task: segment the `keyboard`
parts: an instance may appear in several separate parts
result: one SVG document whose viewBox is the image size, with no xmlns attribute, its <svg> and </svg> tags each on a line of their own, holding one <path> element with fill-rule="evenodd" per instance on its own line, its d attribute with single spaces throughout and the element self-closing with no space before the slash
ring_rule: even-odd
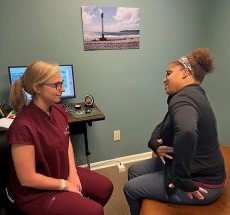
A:
<svg viewBox="0 0 230 215">
<path fill-rule="evenodd" d="M 65 108 L 66 112 L 76 111 L 75 110 L 75 104 L 73 103 L 63 103 L 63 105 Z"/>
</svg>

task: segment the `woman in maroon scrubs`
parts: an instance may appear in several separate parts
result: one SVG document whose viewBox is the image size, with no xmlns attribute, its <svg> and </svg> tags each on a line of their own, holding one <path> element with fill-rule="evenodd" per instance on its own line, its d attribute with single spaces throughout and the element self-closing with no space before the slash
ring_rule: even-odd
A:
<svg viewBox="0 0 230 215">
<path fill-rule="evenodd" d="M 36 61 L 28 67 L 23 76 L 14 82 L 11 89 L 10 99 L 11 103 L 17 114 L 8 132 L 8 140 L 12 147 L 12 172 L 10 188 L 16 204 L 25 214 L 34 215 L 42 214 L 45 215 L 59 214 L 78 215 L 100 215 L 104 214 L 103 207 L 107 202 L 112 194 L 113 188 L 112 182 L 103 176 L 75 165 L 74 155 L 69 133 L 68 121 L 63 107 L 59 104 L 64 87 L 59 67 L 57 64 L 48 63 L 43 61 Z M 32 100 L 27 104 L 25 93 L 26 92 L 32 95 Z"/>
</svg>

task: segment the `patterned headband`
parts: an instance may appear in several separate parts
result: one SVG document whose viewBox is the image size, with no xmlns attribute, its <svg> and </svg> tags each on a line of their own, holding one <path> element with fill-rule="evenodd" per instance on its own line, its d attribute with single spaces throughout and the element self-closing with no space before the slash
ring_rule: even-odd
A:
<svg viewBox="0 0 230 215">
<path fill-rule="evenodd" d="M 187 69 L 193 74 L 192 68 L 186 56 L 183 56 L 178 59 L 176 60 L 186 69 Z"/>
</svg>

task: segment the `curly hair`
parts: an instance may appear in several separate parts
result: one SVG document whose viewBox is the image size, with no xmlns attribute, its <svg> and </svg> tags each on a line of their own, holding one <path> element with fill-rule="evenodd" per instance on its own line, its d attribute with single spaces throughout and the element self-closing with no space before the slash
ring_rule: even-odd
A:
<svg viewBox="0 0 230 215">
<path fill-rule="evenodd" d="M 214 68 L 214 62 L 213 57 L 207 48 L 195 48 L 190 54 L 186 56 L 192 68 L 194 78 L 201 83 L 203 80 L 205 75 L 212 72 Z"/>
</svg>

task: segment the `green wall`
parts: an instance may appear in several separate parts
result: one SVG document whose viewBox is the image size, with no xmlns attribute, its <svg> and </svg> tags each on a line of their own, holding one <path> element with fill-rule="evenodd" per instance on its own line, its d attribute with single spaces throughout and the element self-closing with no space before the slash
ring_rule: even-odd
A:
<svg viewBox="0 0 230 215">
<path fill-rule="evenodd" d="M 217 56 L 218 70 L 223 70 L 222 73 L 226 72 L 227 57 L 229 53 L 222 59 L 222 50 L 219 45 L 213 44 L 217 41 L 225 48 L 226 43 L 222 42 L 222 36 L 227 41 L 228 37 L 219 32 L 227 30 L 219 25 L 222 18 L 229 15 L 221 14 L 221 10 L 227 11 L 230 3 L 226 0 L 224 6 L 218 9 L 218 15 L 213 15 L 218 5 L 215 1 L 203 0 L 128 0 L 124 1 L 90 0 L 86 1 L 80 0 L 41 0 L 37 1 L 25 0 L 16 1 L 12 0 L 0 0 L 0 96 L 8 100 L 9 92 L 9 87 L 7 69 L 7 65 L 26 65 L 38 59 L 58 62 L 60 64 L 66 64 L 70 63 L 74 65 L 77 97 L 72 101 L 82 102 L 86 94 L 93 94 L 95 102 L 105 114 L 106 120 L 94 123 L 88 130 L 90 151 L 92 152 L 91 161 L 94 162 L 148 151 L 147 143 L 153 128 L 162 118 L 166 111 L 166 97 L 163 87 L 162 82 L 167 64 L 172 60 L 185 54 L 197 47 L 211 47 Z M 83 46 L 81 15 L 80 6 L 106 6 L 139 7 L 140 11 L 141 26 L 140 31 L 140 50 L 84 51 Z M 220 140 L 226 143 L 229 142 L 230 136 L 227 130 L 228 121 L 225 115 L 228 109 L 221 104 L 227 103 L 227 96 L 222 98 L 226 90 L 223 84 L 230 75 L 226 74 L 221 78 L 221 71 L 217 71 L 215 75 L 207 77 L 204 86 L 211 96 L 211 100 L 215 109 L 221 130 Z M 85 163 L 83 137 L 78 135 L 73 138 L 74 146 L 79 164 Z M 121 141 L 113 143 L 112 132 L 117 129 L 121 129 Z M 217 27 L 218 32 L 214 31 Z M 217 87 L 213 88 L 214 83 Z"/>
<path fill-rule="evenodd" d="M 212 2 L 212 9 L 209 15 L 208 20 L 208 26 L 206 34 L 206 40 L 214 55 L 215 56 L 216 66 L 215 72 L 208 77 L 206 77 L 206 81 L 204 86 L 209 97 L 214 109 L 218 123 L 219 133 L 220 142 L 225 144 L 230 145 L 230 131 L 229 133 L 230 117 L 229 110 L 230 98 L 229 94 L 230 90 L 230 86 L 229 82 L 230 78 L 230 74 L 229 70 L 230 64 L 230 29 L 229 25 L 230 21 L 230 1 L 226 0 L 219 1 L 215 0 Z"/>
</svg>

